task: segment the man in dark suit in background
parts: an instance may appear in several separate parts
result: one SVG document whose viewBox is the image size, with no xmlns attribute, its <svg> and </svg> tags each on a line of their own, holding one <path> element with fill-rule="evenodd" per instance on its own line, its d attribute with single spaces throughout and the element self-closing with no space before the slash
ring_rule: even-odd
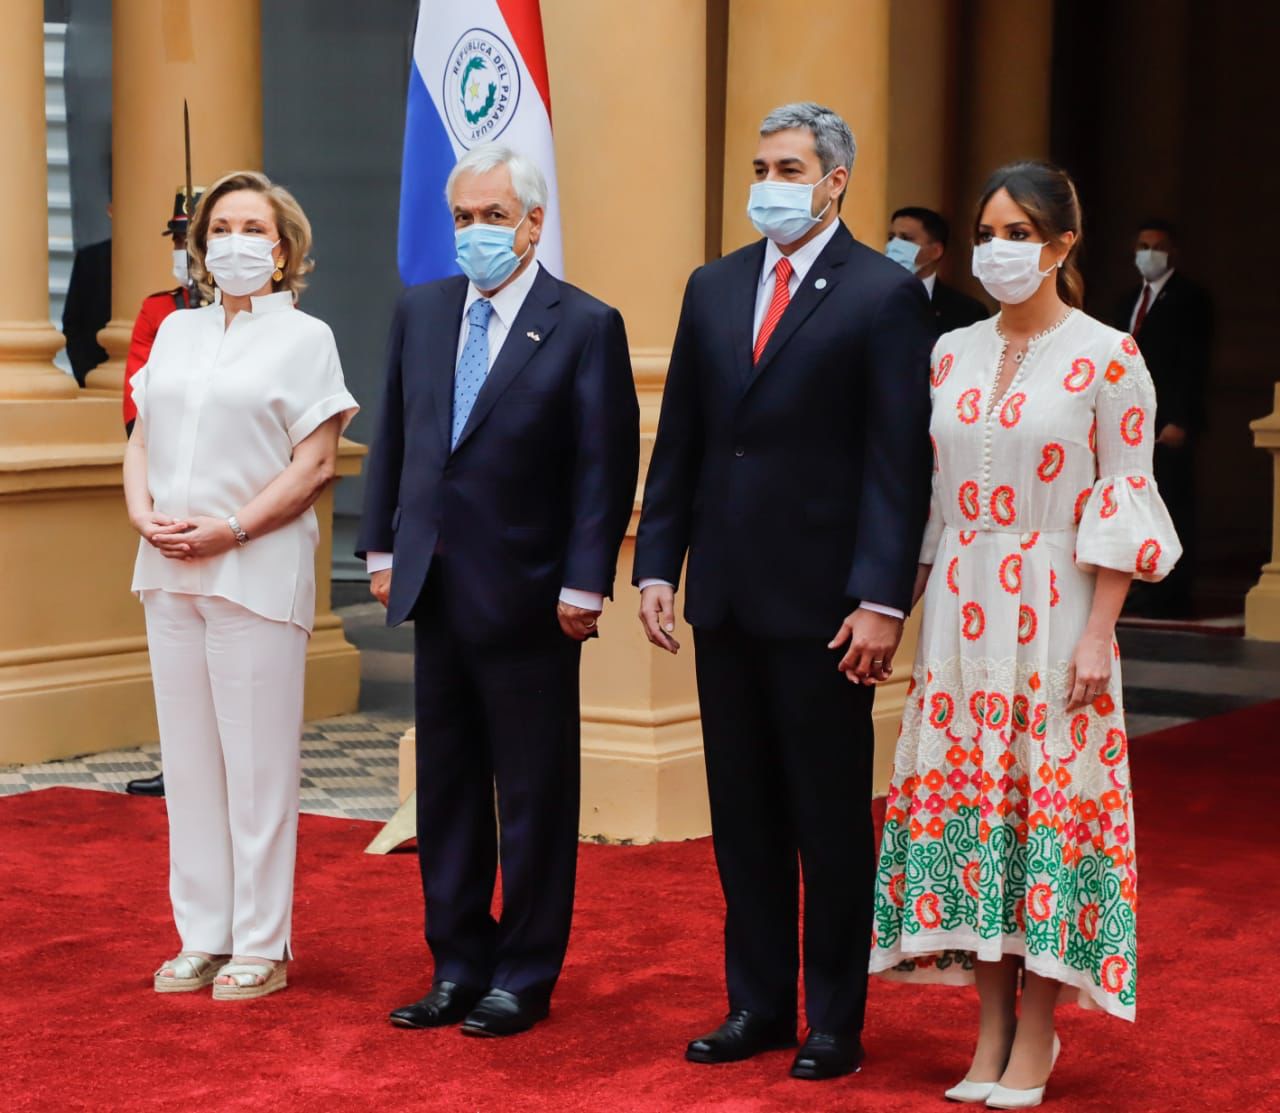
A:
<svg viewBox="0 0 1280 1113">
<path fill-rule="evenodd" d="M 939 213 L 925 207 L 909 206 L 896 210 L 891 220 L 886 254 L 914 274 L 924 283 L 936 321 L 938 335 L 984 320 L 990 315 L 987 307 L 981 302 L 942 282 L 937 274 L 949 242 L 949 224 Z"/>
<path fill-rule="evenodd" d="M 385 402 L 370 458 L 358 552 L 370 562 L 373 594 L 387 605 L 389 625 L 414 618 L 417 755 L 418 845 L 434 979 L 427 996 L 390 1014 L 393 1024 L 414 1029 L 462 1022 L 465 1034 L 501 1037 L 525 1030 L 546 1016 L 568 943 L 573 906 L 579 811 L 579 667 L 582 641 L 594 634 L 634 502 L 638 464 L 638 407 L 622 318 L 617 311 L 547 273 L 535 259 L 548 190 L 536 165 L 508 148 L 486 144 L 459 158 L 448 184 L 461 276 L 408 289 L 397 306 L 390 337 Z M 490 911 L 499 856 L 502 868 L 502 915 L 496 922 Z"/>
<path fill-rule="evenodd" d="M 1194 455 L 1198 438 L 1204 428 L 1204 391 L 1208 379 L 1213 329 L 1212 305 L 1207 293 L 1177 269 L 1177 248 L 1174 225 L 1163 219 L 1151 218 L 1139 225 L 1135 245 L 1135 264 L 1144 281 L 1126 294 L 1114 312 L 1113 325 L 1134 335 L 1152 376 L 1156 394 L 1154 469 L 1156 480 L 1184 548 L 1183 558 L 1167 578 L 1157 585 L 1137 585 L 1131 611 L 1154 617 L 1179 618 L 1191 616 L 1195 553 L 1195 522 Z"/>
<path fill-rule="evenodd" d="M 855 241 L 836 215 L 854 162 L 854 140 L 846 123 L 830 109 L 806 102 L 777 109 L 762 122 L 748 213 L 765 238 L 696 270 L 689 280 L 676 333 L 640 521 L 634 571 L 642 593 L 641 618 L 651 643 L 675 653 L 674 591 L 688 555 L 686 617 L 692 627 L 715 849 L 726 904 L 725 955 L 730 1013 L 720 1029 L 689 1044 L 686 1057 L 697 1062 L 728 1062 L 796 1043 L 798 888 L 803 867 L 805 989 L 810 1033 L 791 1065 L 795 1078 L 828 1079 L 860 1069 L 873 891 L 874 844 L 870 812 L 874 684 L 888 677 L 911 598 L 930 490 L 928 362 L 935 331 L 922 285 L 878 252 Z"/>
<path fill-rule="evenodd" d="M 88 373 L 108 359 L 108 354 L 98 341 L 98 334 L 109 323 L 111 315 L 112 263 L 112 240 L 107 239 L 81 248 L 75 252 L 62 317 L 62 329 L 66 342 L 67 356 L 78 384 L 83 388 Z"/>
</svg>

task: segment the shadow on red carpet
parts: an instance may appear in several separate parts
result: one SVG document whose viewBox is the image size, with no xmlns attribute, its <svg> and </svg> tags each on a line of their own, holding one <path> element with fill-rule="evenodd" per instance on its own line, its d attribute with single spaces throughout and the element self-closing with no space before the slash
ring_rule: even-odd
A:
<svg viewBox="0 0 1280 1113">
<path fill-rule="evenodd" d="M 709 840 L 641 847 L 583 846 L 574 939 L 551 1019 L 527 1035 L 504 1041 L 470 1041 L 454 1030 L 405 1032 L 387 1025 L 387 1010 L 418 997 L 429 982 L 415 856 L 361 854 L 374 829 L 370 823 L 302 816 L 291 988 L 261 1002 L 214 1003 L 208 994 L 155 995 L 149 975 L 176 948 L 166 896 L 166 843 L 163 802 L 73 789 L 53 789 L 0 800 L 0 1086 L 0 1107 L 9 1110 L 204 1110 L 341 1111 L 371 1110 L 769 1113 L 790 1110 L 944 1110 L 941 1092 L 963 1074 L 976 1016 L 971 990 L 872 983 L 863 1074 L 819 1085 L 788 1079 L 789 1052 L 726 1067 L 695 1066 L 681 1057 L 686 1040 L 717 1023 L 723 1011 L 719 896 Z M 1280 855 L 1275 839 L 1280 770 L 1274 738 L 1279 702 L 1144 737 L 1133 745 L 1142 894 L 1139 914 L 1142 976 L 1137 1025 L 1065 1008 L 1059 1025 L 1065 1048 L 1046 1103 L 1070 1111 L 1280 1110 L 1280 979 L 1277 974 Z"/>
</svg>

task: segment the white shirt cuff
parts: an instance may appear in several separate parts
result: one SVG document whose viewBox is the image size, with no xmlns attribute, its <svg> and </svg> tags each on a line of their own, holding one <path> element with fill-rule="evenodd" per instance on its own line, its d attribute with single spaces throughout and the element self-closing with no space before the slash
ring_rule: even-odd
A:
<svg viewBox="0 0 1280 1113">
<path fill-rule="evenodd" d="M 604 600 L 602 594 L 564 587 L 561 591 L 559 598 L 565 604 L 598 613 L 602 611 Z"/>
<path fill-rule="evenodd" d="M 675 587 L 670 582 L 660 578 L 645 578 L 640 581 L 637 588 L 642 592 L 649 587 L 656 586 L 660 586 Z"/>
<path fill-rule="evenodd" d="M 905 621 L 905 613 L 895 608 L 875 603 L 867 602 L 862 602 L 859 609 L 865 609 L 872 612 L 892 617 L 900 621 Z"/>
<path fill-rule="evenodd" d="M 366 572 L 371 575 L 379 571 L 391 570 L 393 563 L 393 557 L 392 553 L 376 552 L 368 552 L 366 556 Z"/>
</svg>

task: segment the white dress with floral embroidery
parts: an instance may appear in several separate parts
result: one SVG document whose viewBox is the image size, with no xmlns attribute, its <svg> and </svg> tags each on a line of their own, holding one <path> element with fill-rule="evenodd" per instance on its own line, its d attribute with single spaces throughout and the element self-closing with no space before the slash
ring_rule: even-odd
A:
<svg viewBox="0 0 1280 1113">
<path fill-rule="evenodd" d="M 1033 342 L 1003 397 L 990 404 L 1004 345 L 995 318 L 947 334 L 936 344 L 932 366 L 933 500 L 920 562 L 931 564 L 919 644 L 897 748 L 878 869 L 871 970 L 894 978 L 970 983 L 974 958 L 993 962 L 1005 954 L 1024 955 L 1028 969 L 1071 986 L 1079 1003 L 1132 1020 L 1136 1001 L 1136 859 L 1118 652 L 1109 690 L 1084 711 L 1066 714 L 1068 667 L 1091 610 L 1097 568 L 1117 569 L 1154 582 L 1168 573 L 1182 551 L 1152 477 L 1154 394 L 1149 374 L 1133 339 L 1077 311 Z"/>
</svg>

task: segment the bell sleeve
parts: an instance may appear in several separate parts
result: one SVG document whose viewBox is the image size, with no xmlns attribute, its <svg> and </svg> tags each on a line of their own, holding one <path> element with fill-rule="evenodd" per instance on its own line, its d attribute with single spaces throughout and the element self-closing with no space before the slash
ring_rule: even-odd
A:
<svg viewBox="0 0 1280 1113">
<path fill-rule="evenodd" d="M 336 344 L 330 329 L 324 326 L 318 331 L 313 349 L 297 362 L 285 414 L 288 435 L 291 445 L 295 447 L 334 415 L 342 415 L 339 433 L 344 432 L 360 407 L 346 387 Z"/>
<path fill-rule="evenodd" d="M 1080 516 L 1076 555 L 1077 566 L 1088 573 L 1104 567 L 1130 573 L 1142 581 L 1161 581 L 1172 569 L 1183 552 L 1152 472 L 1156 402 L 1153 382 L 1135 341 L 1126 335 L 1112 353 L 1095 397 L 1096 480 Z"/>
</svg>

